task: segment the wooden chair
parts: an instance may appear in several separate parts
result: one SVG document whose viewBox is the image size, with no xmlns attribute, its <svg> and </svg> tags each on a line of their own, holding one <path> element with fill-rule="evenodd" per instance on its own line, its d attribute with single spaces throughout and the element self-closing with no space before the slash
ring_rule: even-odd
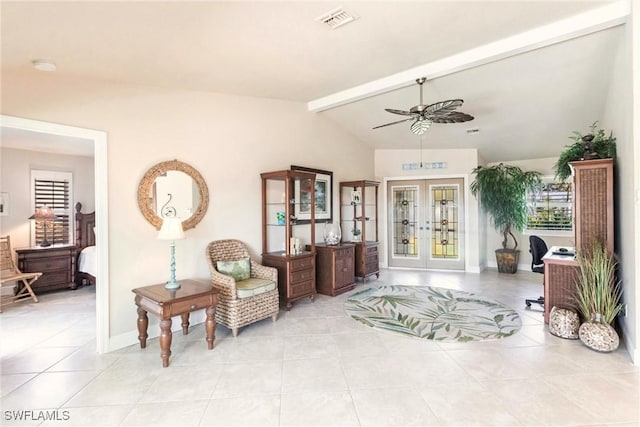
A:
<svg viewBox="0 0 640 427">
<path fill-rule="evenodd" d="M 219 298 L 216 310 L 216 321 L 230 329 L 233 336 L 237 336 L 239 328 L 269 317 L 276 322 L 279 311 L 279 297 L 277 285 L 277 272 L 275 268 L 261 265 L 251 259 L 247 247 L 240 241 L 232 239 L 214 241 L 208 244 L 206 251 L 207 259 L 210 269 L 212 286 L 219 290 Z M 243 259 L 248 259 L 250 263 L 250 276 L 244 280 L 237 280 L 228 274 L 224 274 L 219 271 L 219 262 L 232 262 Z"/>
<path fill-rule="evenodd" d="M 37 280 L 42 274 L 41 272 L 31 273 L 22 273 L 15 264 L 9 235 L 5 237 L 0 237 L 0 286 L 4 287 L 7 283 L 17 282 L 23 286 L 16 295 L 10 297 L 10 301 L 2 302 L 2 294 L 0 291 L 0 312 L 2 312 L 2 307 L 20 300 L 31 297 L 36 304 L 38 300 L 30 285 Z"/>
</svg>

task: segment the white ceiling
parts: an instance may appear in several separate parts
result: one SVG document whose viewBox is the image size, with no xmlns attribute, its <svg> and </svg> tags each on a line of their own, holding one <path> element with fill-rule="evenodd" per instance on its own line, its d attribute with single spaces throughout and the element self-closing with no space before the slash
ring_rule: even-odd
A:
<svg viewBox="0 0 640 427">
<path fill-rule="evenodd" d="M 573 130 L 587 130 L 589 125 L 602 117 L 612 64 L 619 52 L 624 30 L 619 25 L 628 1 L 441 1 L 335 1 L 134 2 L 5 2 L 1 3 L 2 71 L 37 73 L 31 66 L 32 59 L 43 58 L 56 62 L 58 75 L 291 100 L 307 103 L 325 116 L 374 148 L 418 148 L 420 139 L 409 131 L 409 122 L 374 130 L 370 128 L 402 118 L 385 112 L 384 108 L 408 109 L 419 103 L 419 91 L 413 80 L 426 74 L 425 104 L 460 97 L 466 102 L 459 110 L 475 116 L 475 121 L 459 124 L 433 125 L 423 137 L 424 148 L 478 148 L 487 162 L 555 156 L 562 150 Z M 359 18 L 336 30 L 319 23 L 315 18 L 339 6 Z M 467 134 L 469 128 L 479 128 L 479 133 Z"/>
</svg>

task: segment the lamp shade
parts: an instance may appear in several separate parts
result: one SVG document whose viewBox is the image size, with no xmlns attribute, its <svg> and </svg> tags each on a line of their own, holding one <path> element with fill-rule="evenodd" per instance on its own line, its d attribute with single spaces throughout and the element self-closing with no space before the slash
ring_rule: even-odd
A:
<svg viewBox="0 0 640 427">
<path fill-rule="evenodd" d="M 184 238 L 184 231 L 182 225 L 182 219 L 175 217 L 168 217 L 163 219 L 163 222 L 159 233 L 157 238 L 161 240 L 178 240 Z"/>
<path fill-rule="evenodd" d="M 50 207 L 43 205 L 45 206 L 37 207 L 35 213 L 27 219 L 44 220 L 54 220 L 58 218 Z"/>
</svg>

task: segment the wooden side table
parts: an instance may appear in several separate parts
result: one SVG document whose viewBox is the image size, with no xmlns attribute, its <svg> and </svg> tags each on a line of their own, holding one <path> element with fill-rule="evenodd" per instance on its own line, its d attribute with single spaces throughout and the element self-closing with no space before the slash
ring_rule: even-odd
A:
<svg viewBox="0 0 640 427">
<path fill-rule="evenodd" d="M 160 318 L 160 346 L 162 363 L 163 367 L 168 367 L 172 337 L 171 327 L 172 323 L 172 316 L 181 315 L 183 335 L 188 335 L 189 317 L 191 312 L 201 309 L 206 309 L 206 319 L 205 326 L 208 349 L 213 349 L 215 336 L 215 311 L 218 300 L 218 291 L 208 283 L 201 282 L 194 280 L 179 280 L 181 287 L 174 290 L 167 290 L 163 284 L 147 286 L 133 289 L 138 316 L 137 324 L 141 349 L 146 347 L 148 320 L 147 313 L 151 312 Z"/>
</svg>

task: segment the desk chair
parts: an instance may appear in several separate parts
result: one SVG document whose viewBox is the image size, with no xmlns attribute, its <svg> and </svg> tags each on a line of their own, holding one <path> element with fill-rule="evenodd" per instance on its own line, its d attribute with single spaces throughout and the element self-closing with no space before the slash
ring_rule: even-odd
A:
<svg viewBox="0 0 640 427">
<path fill-rule="evenodd" d="M 529 250 L 532 255 L 532 259 L 531 270 L 534 272 L 544 274 L 544 263 L 542 258 L 548 250 L 546 243 L 539 237 L 533 235 L 529 237 L 530 244 L 530 248 Z M 534 303 L 538 304 L 544 307 L 544 298 L 545 297 L 541 296 L 537 299 L 526 299 L 526 306 L 531 308 L 531 304 Z M 543 283 L 544 285 L 544 278 Z"/>
<path fill-rule="evenodd" d="M 23 286 L 16 295 L 9 297 L 10 301 L 2 302 L 1 290 L 0 293 L 0 312 L 2 312 L 2 306 L 10 304 L 22 299 L 31 297 L 36 303 L 38 300 L 30 285 L 37 280 L 42 274 L 41 272 L 31 273 L 22 273 L 15 264 L 9 235 L 5 237 L 0 237 L 0 286 L 4 286 L 6 283 L 17 282 Z"/>
</svg>

